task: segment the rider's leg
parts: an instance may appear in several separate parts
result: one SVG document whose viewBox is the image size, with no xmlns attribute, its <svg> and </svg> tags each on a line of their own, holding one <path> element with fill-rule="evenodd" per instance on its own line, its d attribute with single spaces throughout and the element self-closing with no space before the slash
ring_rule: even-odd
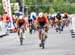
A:
<svg viewBox="0 0 75 55">
<path fill-rule="evenodd" d="M 56 22 L 56 29 L 55 27 L 57 33 L 58 31 L 58 24 Z"/>
<path fill-rule="evenodd" d="M 40 29 L 38 30 L 39 34 L 38 32 L 39 36 L 39 40 L 43 39 L 41 38 L 41 34 L 42 34 Z"/>
<path fill-rule="evenodd" d="M 48 25 L 45 29 L 45 38 L 47 38 L 47 34 L 49 29 L 48 30 Z"/>
<path fill-rule="evenodd" d="M 24 25 L 22 26 L 21 27 L 24 34 L 25 30 L 26 26 Z"/>
<path fill-rule="evenodd" d="M 38 35 L 39 41 L 39 45 L 41 48 L 41 41 L 42 37 L 41 33 L 42 35 L 41 30 L 38 30 L 38 33 L 39 37 Z"/>
<path fill-rule="evenodd" d="M 19 25 L 18 25 L 17 29 L 18 37 L 20 35 L 19 30 L 21 26 Z"/>
</svg>

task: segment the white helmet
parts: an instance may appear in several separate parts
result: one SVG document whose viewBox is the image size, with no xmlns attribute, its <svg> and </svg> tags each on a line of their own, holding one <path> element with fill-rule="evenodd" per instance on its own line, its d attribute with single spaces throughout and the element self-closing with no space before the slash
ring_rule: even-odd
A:
<svg viewBox="0 0 75 55">
<path fill-rule="evenodd" d="M 19 19 L 22 19 L 23 18 L 22 14 L 20 17 L 19 15 Z"/>
<path fill-rule="evenodd" d="M 43 12 L 40 12 L 39 15 L 40 18 L 44 17 L 43 16 Z"/>
<path fill-rule="evenodd" d="M 34 19 L 33 18 L 34 15 L 36 18 L 36 13 L 35 12 L 31 12 L 30 19 Z"/>
</svg>

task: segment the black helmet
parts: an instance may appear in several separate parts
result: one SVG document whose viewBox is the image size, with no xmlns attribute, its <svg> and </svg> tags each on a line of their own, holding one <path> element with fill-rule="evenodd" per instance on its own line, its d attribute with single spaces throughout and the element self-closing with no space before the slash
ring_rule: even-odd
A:
<svg viewBox="0 0 75 55">
<path fill-rule="evenodd" d="M 60 13 L 57 13 L 56 17 L 57 16 L 61 16 Z"/>
<path fill-rule="evenodd" d="M 61 14 L 59 13 L 57 13 L 56 17 L 59 18 L 61 18 Z"/>
</svg>

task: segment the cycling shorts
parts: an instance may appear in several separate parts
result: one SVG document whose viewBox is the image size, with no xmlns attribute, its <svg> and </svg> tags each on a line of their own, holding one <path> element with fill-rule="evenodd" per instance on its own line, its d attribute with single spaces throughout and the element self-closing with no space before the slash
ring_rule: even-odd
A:
<svg viewBox="0 0 75 55">
<path fill-rule="evenodd" d="M 38 27 L 38 29 L 42 29 L 46 23 L 47 22 L 39 22 Z"/>
<path fill-rule="evenodd" d="M 21 28 L 24 23 L 23 22 L 18 24 L 18 28 Z"/>
</svg>

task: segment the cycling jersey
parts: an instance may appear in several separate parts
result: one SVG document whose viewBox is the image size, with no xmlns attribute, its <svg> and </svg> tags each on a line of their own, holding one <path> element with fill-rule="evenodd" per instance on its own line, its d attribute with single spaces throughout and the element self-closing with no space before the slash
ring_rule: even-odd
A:
<svg viewBox="0 0 75 55">
<path fill-rule="evenodd" d="M 42 18 L 38 17 L 37 16 L 36 21 L 40 27 L 43 27 L 48 21 L 48 20 L 47 16 L 43 16 Z"/>
<path fill-rule="evenodd" d="M 26 23 L 26 20 L 24 19 L 18 19 L 16 23 L 17 24 L 19 28 Z"/>
<path fill-rule="evenodd" d="M 42 22 L 47 22 L 48 20 L 49 19 L 45 16 L 41 17 L 43 18 L 38 17 L 36 18 L 36 22 L 39 22 L 37 23 Z"/>
<path fill-rule="evenodd" d="M 55 17 L 59 20 L 61 20 L 61 17 L 59 16 Z"/>
</svg>

